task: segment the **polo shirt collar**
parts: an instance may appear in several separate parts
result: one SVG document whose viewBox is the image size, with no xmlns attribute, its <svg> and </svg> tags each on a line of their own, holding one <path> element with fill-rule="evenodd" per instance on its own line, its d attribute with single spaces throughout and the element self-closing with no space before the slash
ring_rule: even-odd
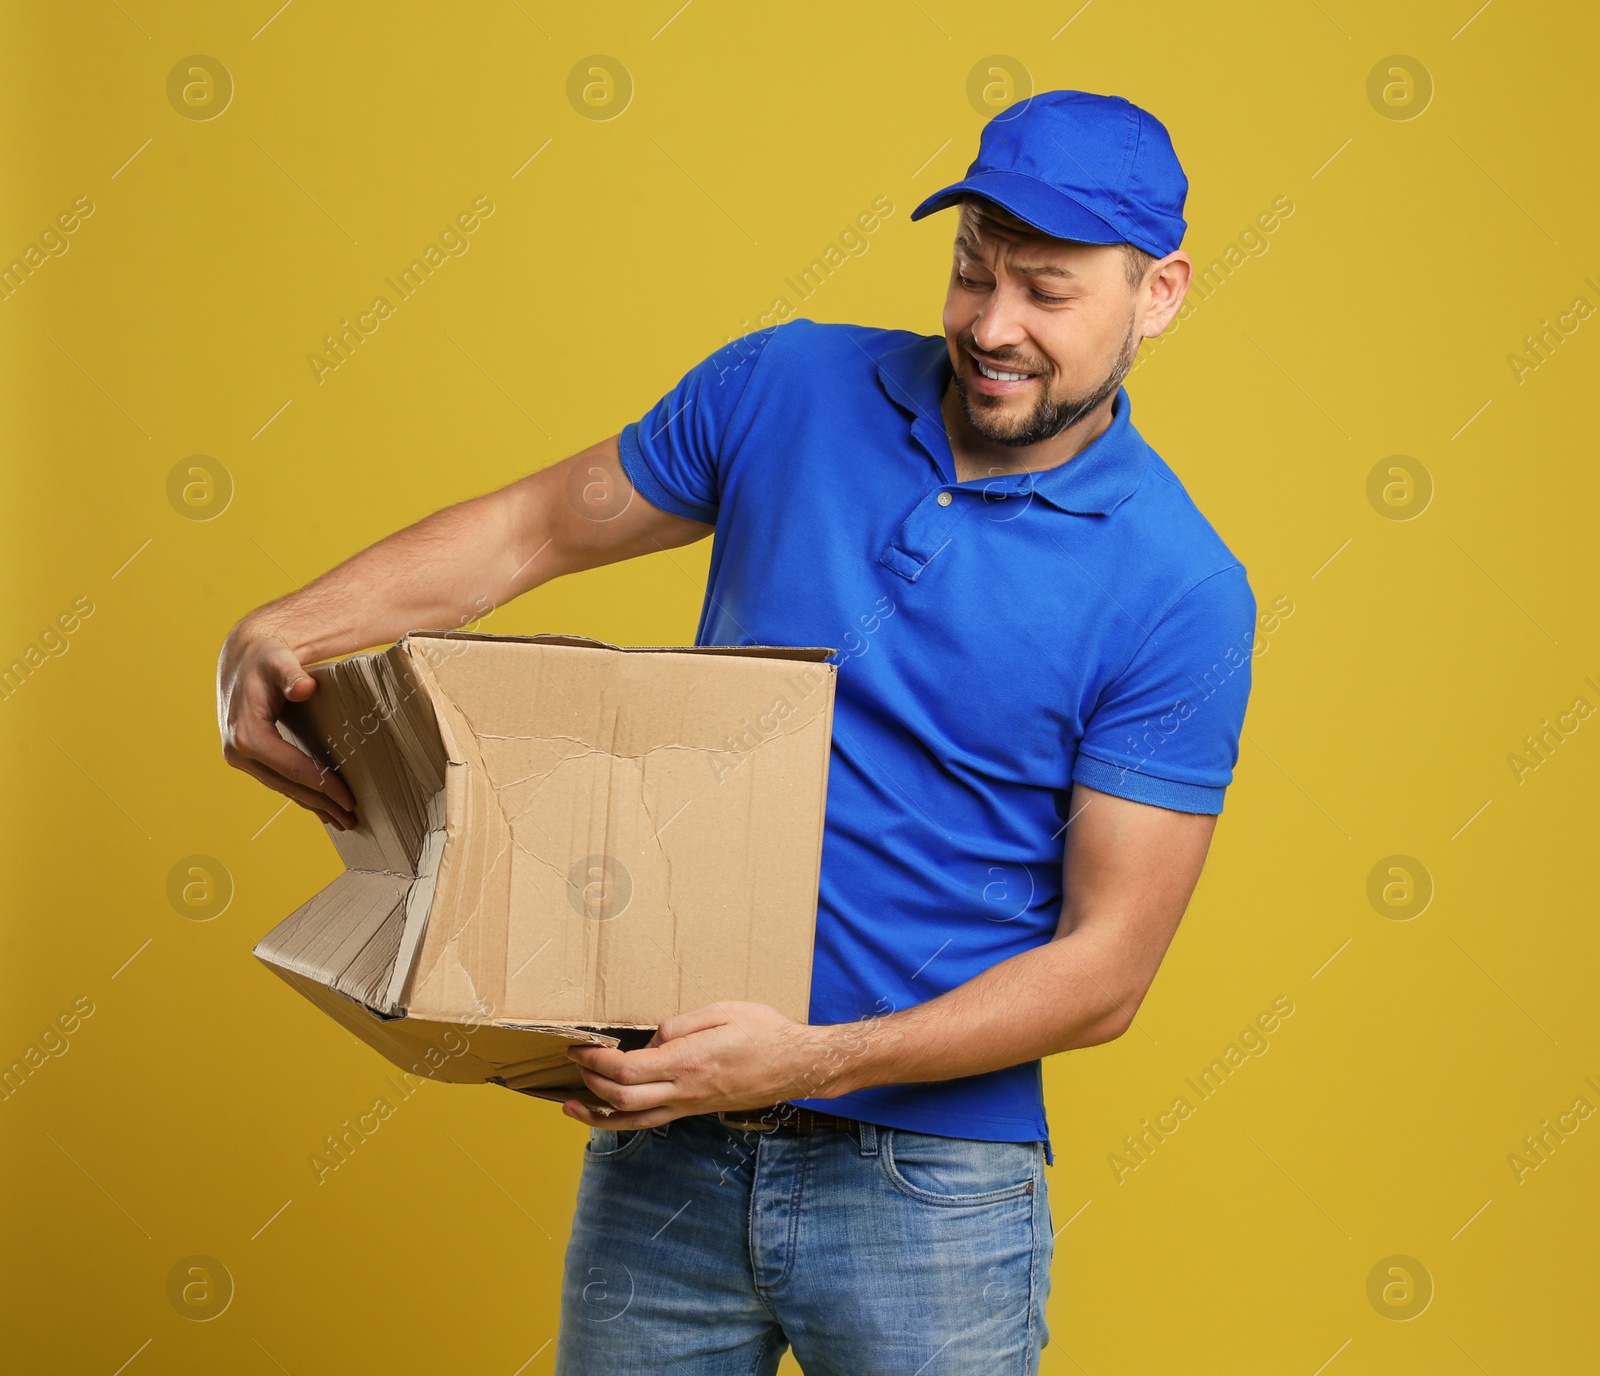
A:
<svg viewBox="0 0 1600 1376">
<path fill-rule="evenodd" d="M 1148 464 L 1150 449 L 1130 423 L 1131 400 L 1120 386 L 1113 402 L 1113 418 L 1106 431 L 1071 459 L 1048 470 L 983 481 L 986 492 L 1029 494 L 1074 514 L 1108 514 L 1138 488 Z M 888 398 L 913 417 L 911 432 L 936 463 L 946 484 L 956 485 L 954 465 L 940 405 L 952 373 L 944 336 L 927 336 L 886 352 L 877 361 L 877 376 Z"/>
</svg>

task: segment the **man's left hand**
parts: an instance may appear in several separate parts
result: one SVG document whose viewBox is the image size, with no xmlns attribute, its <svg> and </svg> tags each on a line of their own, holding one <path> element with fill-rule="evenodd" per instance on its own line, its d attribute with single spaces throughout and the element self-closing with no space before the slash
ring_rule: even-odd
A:
<svg viewBox="0 0 1600 1376">
<path fill-rule="evenodd" d="M 833 1028 L 797 1023 L 768 1005 L 750 1002 L 721 1002 L 668 1019 L 659 1026 L 647 1047 L 628 1052 L 606 1047 L 576 1046 L 567 1049 L 590 1090 L 618 1111 L 606 1116 L 576 1100 L 566 1100 L 562 1111 L 588 1126 L 621 1131 L 653 1127 L 687 1115 L 762 1107 L 788 1099 L 828 1093 L 838 1058 L 830 1054 Z"/>
</svg>

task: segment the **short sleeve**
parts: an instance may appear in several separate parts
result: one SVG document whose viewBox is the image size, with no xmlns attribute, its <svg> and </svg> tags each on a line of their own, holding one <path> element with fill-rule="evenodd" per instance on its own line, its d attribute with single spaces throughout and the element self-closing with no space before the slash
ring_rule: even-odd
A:
<svg viewBox="0 0 1600 1376">
<path fill-rule="evenodd" d="M 714 525 L 724 481 L 730 425 L 776 325 L 732 341 L 696 365 L 637 422 L 628 424 L 620 434 L 621 464 L 638 491 L 659 510 Z"/>
<path fill-rule="evenodd" d="M 1073 775 L 1075 782 L 1113 795 L 1182 812 L 1220 814 L 1226 786 L 1231 782 L 1250 689 L 1256 605 L 1243 568 L 1236 564 L 1202 580 L 1179 599 L 1152 630 L 1118 679 L 1108 688 L 1086 725 Z"/>
</svg>

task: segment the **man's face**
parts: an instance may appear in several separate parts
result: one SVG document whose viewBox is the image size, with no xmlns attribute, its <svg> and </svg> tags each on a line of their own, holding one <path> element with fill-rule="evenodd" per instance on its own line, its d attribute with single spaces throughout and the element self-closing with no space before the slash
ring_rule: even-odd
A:
<svg viewBox="0 0 1600 1376">
<path fill-rule="evenodd" d="M 1091 412 L 1118 389 L 1134 359 L 1138 344 L 1139 293 L 1128 285 L 1124 252 L 1117 246 L 1087 244 L 1048 238 L 989 204 L 969 202 L 962 207 L 943 322 L 957 390 L 967 421 L 980 436 L 995 443 L 1021 447 L 1049 439 Z"/>
</svg>

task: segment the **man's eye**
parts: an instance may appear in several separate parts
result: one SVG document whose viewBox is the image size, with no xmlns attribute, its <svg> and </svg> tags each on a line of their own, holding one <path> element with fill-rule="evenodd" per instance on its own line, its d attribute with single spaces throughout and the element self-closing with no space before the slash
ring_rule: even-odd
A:
<svg viewBox="0 0 1600 1376">
<path fill-rule="evenodd" d="M 1071 299 L 1069 297 L 1052 295 L 1035 291 L 1033 294 L 1035 300 L 1044 305 L 1064 304 Z"/>
<path fill-rule="evenodd" d="M 968 289 L 975 289 L 986 284 L 978 281 L 958 272 L 957 279 L 961 286 Z"/>
</svg>

